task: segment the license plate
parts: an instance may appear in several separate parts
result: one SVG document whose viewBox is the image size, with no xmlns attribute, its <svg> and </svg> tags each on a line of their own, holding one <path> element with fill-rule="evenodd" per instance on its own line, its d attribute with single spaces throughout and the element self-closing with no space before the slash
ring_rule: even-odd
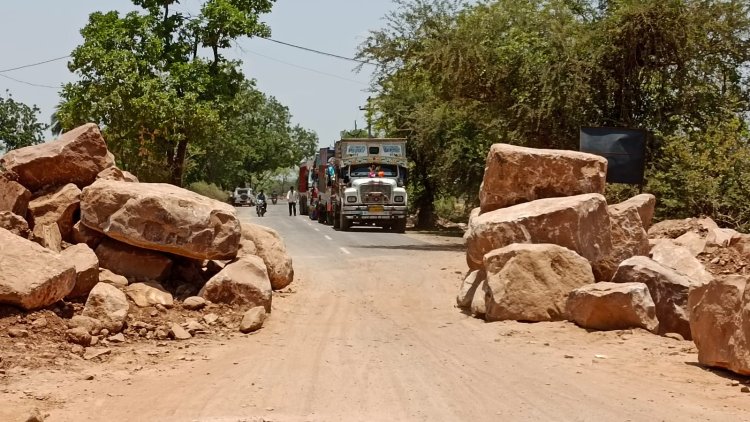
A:
<svg viewBox="0 0 750 422">
<path fill-rule="evenodd" d="M 368 208 L 368 212 L 371 213 L 380 213 L 384 212 L 384 207 L 379 205 L 375 205 L 377 206 L 369 206 Z"/>
</svg>

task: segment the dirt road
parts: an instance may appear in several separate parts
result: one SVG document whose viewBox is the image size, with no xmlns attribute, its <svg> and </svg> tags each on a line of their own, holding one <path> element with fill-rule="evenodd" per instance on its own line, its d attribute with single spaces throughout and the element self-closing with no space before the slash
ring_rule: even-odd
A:
<svg viewBox="0 0 750 422">
<path fill-rule="evenodd" d="M 485 323 L 458 312 L 453 301 L 465 265 L 460 238 L 368 232 L 340 233 L 302 217 L 286 217 L 284 204 L 278 204 L 261 222 L 279 230 L 286 238 L 297 274 L 293 293 L 274 297 L 272 316 L 265 327 L 254 335 L 230 338 L 220 344 L 198 341 L 162 347 L 155 345 L 115 355 L 106 363 L 83 362 L 65 370 L 28 371 L 3 382 L 0 398 L 0 421 L 24 420 L 31 408 L 38 407 L 49 413 L 48 421 L 603 421 L 729 421 L 750 420 L 750 394 L 741 393 L 728 374 L 699 368 L 692 343 L 654 336 L 645 332 L 589 333 L 570 324 Z M 260 220 L 251 217 L 251 209 L 239 210 L 244 219 Z M 157 363 L 146 359 L 161 350 Z"/>
</svg>

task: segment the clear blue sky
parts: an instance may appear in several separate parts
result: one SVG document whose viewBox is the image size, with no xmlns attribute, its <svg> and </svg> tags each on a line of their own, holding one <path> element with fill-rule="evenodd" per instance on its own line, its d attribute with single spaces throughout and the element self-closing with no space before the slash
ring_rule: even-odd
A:
<svg viewBox="0 0 750 422">
<path fill-rule="evenodd" d="M 370 74 L 368 65 L 359 73 L 354 73 L 355 63 L 310 53 L 258 39 L 242 39 L 228 55 L 244 60 L 243 69 L 247 77 L 256 79 L 259 89 L 274 96 L 291 109 L 294 122 L 316 131 L 323 147 L 333 143 L 342 129 L 352 128 L 355 120 L 364 128 L 364 117 L 357 107 L 365 105 Z M 82 40 L 79 33 L 91 12 L 113 10 L 126 11 L 135 9 L 129 0 L 3 0 L 0 9 L 2 20 L 0 27 L 0 70 L 69 54 Z M 394 7 L 391 0 L 277 0 L 272 12 L 263 18 L 271 27 L 274 39 L 351 57 L 370 29 L 379 29 L 383 24 L 382 17 Z M 9 90 L 16 100 L 41 108 L 40 120 L 47 122 L 59 99 L 57 89 L 33 87 L 0 77 L 0 93 Z M 64 60 L 4 74 L 14 78 L 38 84 L 56 86 L 74 79 Z M 193 11 L 199 8 L 201 0 L 182 0 L 179 8 Z"/>
</svg>

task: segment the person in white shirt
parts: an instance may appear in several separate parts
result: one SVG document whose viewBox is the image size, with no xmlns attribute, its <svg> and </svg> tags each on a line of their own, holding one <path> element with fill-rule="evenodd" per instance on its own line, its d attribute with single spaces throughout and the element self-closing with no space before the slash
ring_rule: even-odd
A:
<svg viewBox="0 0 750 422">
<path fill-rule="evenodd" d="M 290 189 L 288 193 L 286 198 L 288 202 L 289 206 L 289 215 L 292 216 L 292 215 L 296 216 L 296 204 L 298 200 L 298 193 L 294 191 L 294 187 L 290 187 Z"/>
</svg>

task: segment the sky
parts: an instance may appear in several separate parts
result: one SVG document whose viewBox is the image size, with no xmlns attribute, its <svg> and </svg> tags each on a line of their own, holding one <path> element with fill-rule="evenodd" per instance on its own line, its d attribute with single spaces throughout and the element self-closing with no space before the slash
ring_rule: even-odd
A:
<svg viewBox="0 0 750 422">
<path fill-rule="evenodd" d="M 259 90 L 275 97 L 290 109 L 294 122 L 317 132 L 321 146 L 332 146 L 342 129 L 353 129 L 355 120 L 360 128 L 365 128 L 363 112 L 358 109 L 366 104 L 371 66 L 365 66 L 360 73 L 355 72 L 356 63 L 304 51 L 263 40 L 246 38 L 237 42 L 226 56 L 243 60 L 242 69 L 247 77 L 256 79 Z M 67 55 L 82 42 L 79 30 L 86 24 L 90 12 L 112 10 L 127 11 L 136 9 L 129 0 L 1 0 L 0 8 L 0 70 L 11 68 Z M 271 27 L 273 39 L 353 58 L 359 45 L 370 31 L 383 27 L 383 16 L 394 7 L 391 0 L 277 0 L 271 13 L 262 18 Z M 0 96 L 8 90 L 17 101 L 37 105 L 41 110 L 39 120 L 47 123 L 59 100 L 58 89 L 32 86 L 0 77 Z M 68 71 L 66 59 L 29 68 L 0 74 L 35 84 L 56 87 L 63 83 L 75 80 L 75 75 Z M 182 0 L 179 9 L 193 11 L 199 10 L 201 0 Z"/>
</svg>

